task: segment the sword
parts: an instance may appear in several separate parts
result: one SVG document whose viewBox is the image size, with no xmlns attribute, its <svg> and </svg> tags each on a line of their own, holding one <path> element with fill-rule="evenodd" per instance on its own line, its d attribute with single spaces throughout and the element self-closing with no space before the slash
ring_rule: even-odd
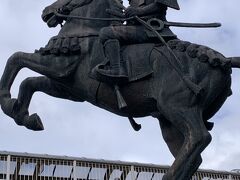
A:
<svg viewBox="0 0 240 180">
<path fill-rule="evenodd" d="M 196 28 L 216 28 L 221 26 L 221 23 L 191 23 L 175 22 L 163 21 L 157 18 L 152 18 L 150 19 L 146 22 L 156 30 L 159 31 L 163 29 L 164 27 L 168 27 L 172 26 L 177 27 Z"/>
<path fill-rule="evenodd" d="M 177 22 L 173 22 L 165 21 L 164 24 L 166 26 L 182 27 L 186 27 L 197 28 L 212 28 L 221 27 L 221 23 L 189 23 Z"/>
<path fill-rule="evenodd" d="M 155 18 L 153 18 L 148 21 L 149 26 L 153 24 L 150 24 L 155 22 L 159 23 L 159 27 L 163 27 L 162 28 L 166 26 L 183 27 L 200 28 L 212 28 L 221 27 L 221 23 L 215 22 L 217 23 L 191 23 L 179 22 L 175 22 L 163 21 L 159 19 Z M 122 4 L 121 3 L 119 0 L 114 0 L 119 8 L 123 9 L 124 10 L 128 9 Z M 138 20 L 139 20 L 139 17 L 137 16 L 134 17 Z M 145 18 L 147 17 L 142 17 Z"/>
</svg>

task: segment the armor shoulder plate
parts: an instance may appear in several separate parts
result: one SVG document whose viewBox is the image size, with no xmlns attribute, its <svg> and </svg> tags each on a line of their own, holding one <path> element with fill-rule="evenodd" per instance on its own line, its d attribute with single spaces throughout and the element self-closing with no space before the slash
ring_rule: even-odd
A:
<svg viewBox="0 0 240 180">
<path fill-rule="evenodd" d="M 168 7 L 178 10 L 180 10 L 179 4 L 178 4 L 177 0 L 156 0 L 154 1 L 165 5 Z"/>
</svg>

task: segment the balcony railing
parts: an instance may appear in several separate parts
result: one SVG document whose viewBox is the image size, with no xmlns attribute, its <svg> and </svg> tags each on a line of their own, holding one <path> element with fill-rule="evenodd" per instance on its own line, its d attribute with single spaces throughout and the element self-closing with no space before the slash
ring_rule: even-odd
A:
<svg viewBox="0 0 240 180">
<path fill-rule="evenodd" d="M 163 176 L 167 171 L 169 167 L 149 164 L 132 163 L 119 161 L 111 161 L 90 159 L 82 158 L 78 158 L 62 156 L 56 156 L 33 154 L 24 153 L 2 152 L 0 150 L 0 180 L 69 180 L 161 180 Z M 199 170 L 192 178 L 192 180 L 224 180 L 240 180 L 240 174 L 238 173 L 223 171 L 203 170 Z"/>
</svg>

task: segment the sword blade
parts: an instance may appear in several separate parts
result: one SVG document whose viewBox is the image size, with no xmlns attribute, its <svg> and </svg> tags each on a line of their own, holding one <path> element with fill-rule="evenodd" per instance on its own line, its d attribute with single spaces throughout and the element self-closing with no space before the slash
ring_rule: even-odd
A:
<svg viewBox="0 0 240 180">
<path fill-rule="evenodd" d="M 212 28 L 221 27 L 221 23 L 191 23 L 175 22 L 164 22 L 164 25 L 167 26 L 181 27 L 185 27 L 198 28 Z"/>
</svg>

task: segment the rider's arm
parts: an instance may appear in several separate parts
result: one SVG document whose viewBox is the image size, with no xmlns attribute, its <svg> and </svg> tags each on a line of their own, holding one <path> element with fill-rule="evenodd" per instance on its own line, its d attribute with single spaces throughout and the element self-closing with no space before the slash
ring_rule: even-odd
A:
<svg viewBox="0 0 240 180">
<path fill-rule="evenodd" d="M 139 8 L 140 12 L 141 13 L 138 15 L 143 15 L 141 16 L 152 14 L 158 12 L 159 12 L 160 8 L 162 8 L 164 5 L 157 2 L 153 2 L 155 3 L 152 3 L 146 6 L 142 7 Z"/>
<path fill-rule="evenodd" d="M 68 4 L 63 7 L 65 11 L 71 12 L 73 9 L 83 6 L 90 3 L 92 0 L 71 0 Z"/>
<path fill-rule="evenodd" d="M 135 8 L 130 6 L 130 8 L 129 6 L 125 12 L 126 16 L 128 17 L 137 15 L 138 16 L 144 16 L 160 12 L 160 11 L 167 10 L 167 6 L 164 5 L 156 1 L 148 5 L 141 7 Z"/>
</svg>

